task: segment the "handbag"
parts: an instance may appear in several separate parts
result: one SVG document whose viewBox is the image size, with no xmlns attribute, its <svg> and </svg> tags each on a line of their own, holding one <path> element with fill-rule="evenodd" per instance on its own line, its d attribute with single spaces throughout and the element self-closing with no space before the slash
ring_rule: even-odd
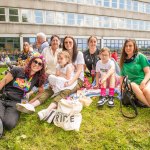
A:
<svg viewBox="0 0 150 150">
<path fill-rule="evenodd" d="M 55 125 L 62 128 L 67 131 L 70 130 L 74 130 L 79 131 L 80 125 L 82 120 L 82 116 L 80 112 L 81 112 L 83 106 L 82 105 L 79 101 L 71 100 L 61 99 L 58 103 L 58 105 L 55 115 L 54 121 L 53 121 Z"/>
<path fill-rule="evenodd" d="M 128 80 L 128 76 L 125 76 L 123 79 L 123 81 L 121 87 L 121 95 L 120 106 L 120 110 L 123 116 L 127 118 L 131 119 L 135 118 L 138 114 L 137 107 L 136 108 L 136 103 L 137 99 L 132 89 L 130 81 Z M 131 107 L 132 107 L 134 111 L 134 115 L 133 116 L 129 116 L 124 113 L 122 109 L 122 105 L 126 106 L 131 105 Z"/>
</svg>

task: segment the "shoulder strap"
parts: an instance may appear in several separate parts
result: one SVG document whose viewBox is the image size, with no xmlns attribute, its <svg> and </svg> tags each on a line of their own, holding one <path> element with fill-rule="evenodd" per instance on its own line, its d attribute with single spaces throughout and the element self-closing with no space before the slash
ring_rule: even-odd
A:
<svg viewBox="0 0 150 150">
<path fill-rule="evenodd" d="M 129 99 L 131 106 L 132 107 L 134 111 L 134 115 L 132 116 L 128 116 L 123 112 L 122 107 L 123 103 L 122 105 L 122 98 L 120 101 L 120 110 L 123 116 L 127 118 L 131 119 L 135 118 L 138 114 L 137 108 L 135 103 L 133 99 L 135 98 L 135 95 L 132 89 L 131 84 L 129 81 L 127 76 L 126 75 L 123 79 L 123 81 L 121 87 L 121 98 L 123 95 L 123 87 L 127 88 L 125 89 L 132 93 L 133 97 L 132 99 Z"/>
</svg>

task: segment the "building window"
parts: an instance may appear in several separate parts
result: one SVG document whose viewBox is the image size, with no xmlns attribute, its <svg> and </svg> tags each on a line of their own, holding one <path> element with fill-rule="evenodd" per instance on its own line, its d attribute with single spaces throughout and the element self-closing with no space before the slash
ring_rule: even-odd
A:
<svg viewBox="0 0 150 150">
<path fill-rule="evenodd" d="M 106 28 L 110 28 L 110 17 L 103 17 L 103 27 Z"/>
<path fill-rule="evenodd" d="M 124 40 L 118 39 L 105 39 L 104 42 L 104 47 L 107 47 L 111 49 L 111 52 L 113 50 L 117 50 L 118 51 L 119 49 L 120 51 L 123 46 Z"/>
<path fill-rule="evenodd" d="M 95 5 L 98 6 L 102 6 L 102 0 L 95 0 Z"/>
<path fill-rule="evenodd" d="M 104 7 L 110 7 L 110 0 L 104 0 Z"/>
<path fill-rule="evenodd" d="M 51 11 L 46 11 L 46 23 L 50 24 L 54 24 L 55 13 Z"/>
<path fill-rule="evenodd" d="M 138 30 L 139 29 L 138 26 L 138 20 L 132 20 L 133 26 L 132 25 L 132 30 Z"/>
<path fill-rule="evenodd" d="M 133 29 L 132 28 L 132 21 L 129 19 L 125 19 L 125 28 L 129 30 Z"/>
<path fill-rule="evenodd" d="M 21 10 L 22 18 L 22 22 L 32 22 L 31 19 L 32 21 L 31 17 L 33 15 L 31 14 L 31 10 L 23 9 Z"/>
<path fill-rule="evenodd" d="M 118 18 L 111 18 L 111 28 L 116 29 L 118 28 Z"/>
<path fill-rule="evenodd" d="M 86 4 L 94 5 L 93 4 L 93 0 L 86 0 Z"/>
<path fill-rule="evenodd" d="M 77 0 L 78 3 L 82 3 L 83 5 L 84 1 L 85 0 Z"/>
<path fill-rule="evenodd" d="M 150 31 L 150 22 L 145 21 L 145 29 L 146 31 Z"/>
<path fill-rule="evenodd" d="M 56 24 L 65 25 L 65 13 L 61 12 L 56 12 Z"/>
<path fill-rule="evenodd" d="M 125 19 L 123 18 L 119 18 L 118 21 L 118 28 L 123 29 L 125 28 Z"/>
<path fill-rule="evenodd" d="M 144 4 L 146 5 L 145 8 L 146 6 L 145 10 L 146 8 L 146 13 L 150 14 L 150 4 L 148 3 Z"/>
<path fill-rule="evenodd" d="M 20 50 L 20 40 L 18 36 L 18 38 L 14 37 L 0 37 L 0 50 L 4 50 L 11 51 L 16 49 Z"/>
<path fill-rule="evenodd" d="M 9 9 L 9 21 L 14 22 L 19 22 L 19 20 L 18 9 L 10 8 Z"/>
<path fill-rule="evenodd" d="M 94 18 L 94 27 L 102 27 L 102 18 L 97 16 L 95 17 Z"/>
<path fill-rule="evenodd" d="M 98 39 L 97 43 L 97 47 L 100 51 L 101 47 L 101 39 Z"/>
<path fill-rule="evenodd" d="M 119 0 L 119 8 L 121 9 L 125 9 L 125 1 L 123 0 Z"/>
<path fill-rule="evenodd" d="M 145 3 L 141 2 L 138 2 L 139 8 L 139 12 L 140 12 L 144 13 L 145 11 Z"/>
<path fill-rule="evenodd" d="M 77 3 L 77 0 L 67 0 L 67 2 L 76 3 Z"/>
<path fill-rule="evenodd" d="M 5 21 L 5 8 L 0 8 L 0 21 Z"/>
<path fill-rule="evenodd" d="M 0 51 L 5 49 L 5 38 L 4 37 L 0 37 Z"/>
<path fill-rule="evenodd" d="M 139 24 L 139 30 L 143 30 L 144 32 L 145 28 L 145 22 L 140 20 L 139 22 L 138 20 Z"/>
<path fill-rule="evenodd" d="M 132 9 L 132 1 L 130 0 L 126 0 L 126 10 L 131 11 Z"/>
<path fill-rule="evenodd" d="M 85 17 L 85 26 L 93 27 L 93 16 L 87 15 Z"/>
<path fill-rule="evenodd" d="M 144 42 L 143 40 L 138 40 L 137 43 L 139 49 L 140 47 L 140 49 L 145 47 Z"/>
<path fill-rule="evenodd" d="M 33 44 L 33 46 L 36 42 L 36 38 L 34 37 L 24 37 L 23 40 L 23 42 L 28 42 L 29 44 Z"/>
<path fill-rule="evenodd" d="M 84 24 L 84 15 L 82 15 L 78 14 L 77 17 L 77 23 L 79 26 L 83 26 Z"/>
<path fill-rule="evenodd" d="M 67 16 L 67 25 L 75 25 L 75 14 L 71 13 L 68 13 Z"/>
<path fill-rule="evenodd" d="M 34 11 L 35 17 L 35 23 L 41 23 L 39 24 L 43 23 L 43 14 L 42 10 L 36 10 Z"/>
<path fill-rule="evenodd" d="M 83 43 L 82 39 L 79 38 L 77 39 L 76 40 L 78 48 L 79 51 L 83 51 L 87 48 L 83 49 Z"/>
<path fill-rule="evenodd" d="M 117 8 L 117 0 L 112 0 L 112 8 Z"/>
<path fill-rule="evenodd" d="M 138 12 L 138 1 L 133 1 L 133 11 Z"/>
</svg>

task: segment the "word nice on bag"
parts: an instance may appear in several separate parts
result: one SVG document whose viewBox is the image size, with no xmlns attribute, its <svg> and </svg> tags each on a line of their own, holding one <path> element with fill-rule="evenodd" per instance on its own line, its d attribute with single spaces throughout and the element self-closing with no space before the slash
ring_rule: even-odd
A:
<svg viewBox="0 0 150 150">
<path fill-rule="evenodd" d="M 68 130 L 74 130 L 79 131 L 80 125 L 82 120 L 82 116 L 80 112 L 81 112 L 82 108 L 82 104 L 78 101 L 62 99 L 58 102 L 58 105 L 55 116 L 54 120 L 54 124 L 57 126 L 62 128 L 67 131 Z"/>
</svg>

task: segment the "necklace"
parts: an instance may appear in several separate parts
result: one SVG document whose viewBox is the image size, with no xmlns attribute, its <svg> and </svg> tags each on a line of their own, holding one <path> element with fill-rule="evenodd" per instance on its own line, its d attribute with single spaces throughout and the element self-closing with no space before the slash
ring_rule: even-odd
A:
<svg viewBox="0 0 150 150">
<path fill-rule="evenodd" d="M 95 59 L 93 55 L 95 54 L 90 54 L 90 59 L 91 57 L 92 64 L 94 64 L 94 59 Z"/>
</svg>

